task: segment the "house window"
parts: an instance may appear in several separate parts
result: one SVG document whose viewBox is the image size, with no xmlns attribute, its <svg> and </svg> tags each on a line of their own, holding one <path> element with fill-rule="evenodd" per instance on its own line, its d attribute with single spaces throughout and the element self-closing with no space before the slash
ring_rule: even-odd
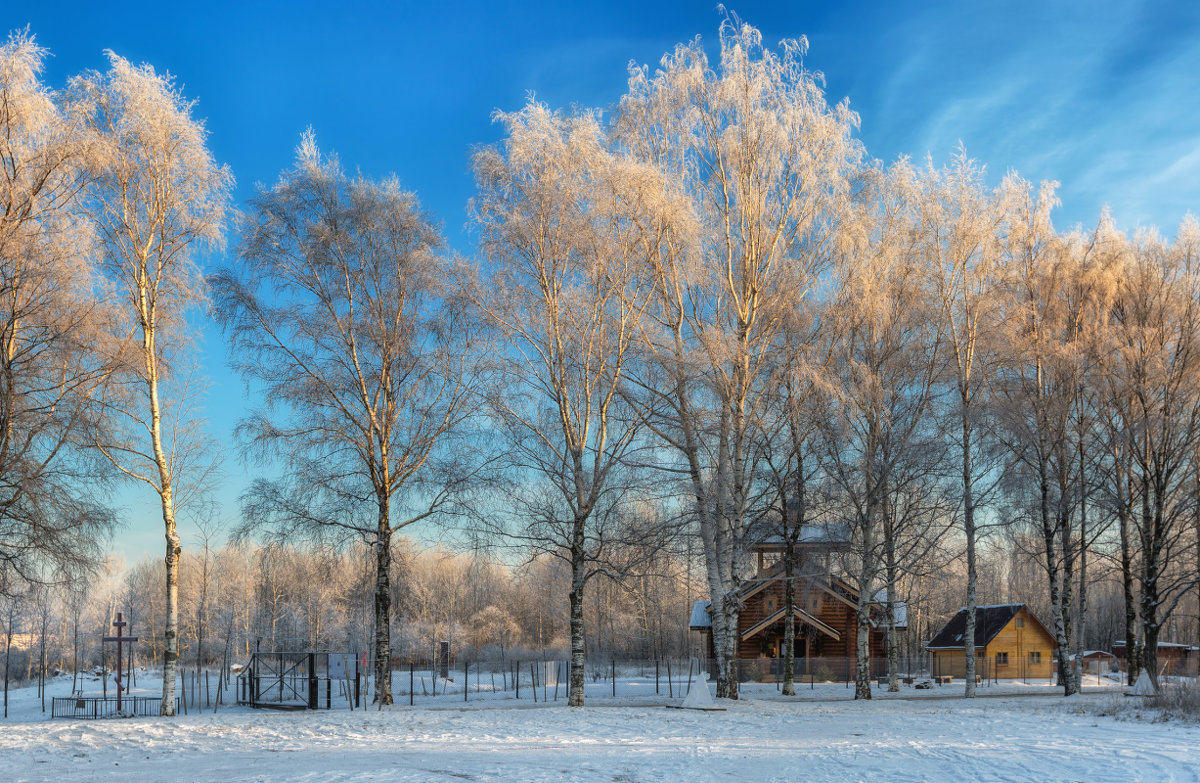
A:
<svg viewBox="0 0 1200 783">
<path fill-rule="evenodd" d="M 776 607 L 774 599 L 767 599 L 766 603 L 766 607 L 768 612 L 773 612 Z"/>
<path fill-rule="evenodd" d="M 1029 654 L 1029 660 L 1030 664 L 1041 664 L 1041 651 L 1031 651 Z"/>
<path fill-rule="evenodd" d="M 997 652 L 995 655 L 995 661 L 997 666 L 1008 666 L 1008 652 Z"/>
<path fill-rule="evenodd" d="M 1015 622 L 1016 628 L 1024 628 L 1024 618 L 1020 617 L 1017 617 Z"/>
</svg>

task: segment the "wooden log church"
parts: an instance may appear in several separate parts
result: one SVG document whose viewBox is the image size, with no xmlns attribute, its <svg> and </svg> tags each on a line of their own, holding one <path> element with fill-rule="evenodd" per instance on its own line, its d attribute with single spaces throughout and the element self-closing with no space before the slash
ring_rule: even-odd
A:
<svg viewBox="0 0 1200 783">
<path fill-rule="evenodd" d="M 794 653 L 797 676 L 824 670 L 827 676 L 843 678 L 856 654 L 857 636 L 857 591 L 834 571 L 835 554 L 849 547 L 849 531 L 841 525 L 822 525 L 804 529 L 795 547 L 797 563 L 794 569 L 796 585 L 793 610 L 795 621 Z M 742 661 L 782 658 L 784 654 L 784 621 L 786 610 L 784 595 L 785 572 L 783 560 L 784 542 L 779 536 L 771 536 L 760 541 L 752 548 L 758 564 L 755 574 L 742 585 L 735 597 L 740 603 L 737 656 Z M 878 600 L 871 605 L 870 645 L 873 674 L 886 669 L 887 629 L 883 603 Z M 693 604 L 689 627 L 700 635 L 704 653 L 710 660 L 715 658 L 709 601 L 698 601 Z M 905 608 L 903 603 L 896 603 L 897 632 L 905 629 Z M 743 666 L 743 673 L 754 670 Z M 770 670 L 777 668 L 773 660 Z"/>
</svg>

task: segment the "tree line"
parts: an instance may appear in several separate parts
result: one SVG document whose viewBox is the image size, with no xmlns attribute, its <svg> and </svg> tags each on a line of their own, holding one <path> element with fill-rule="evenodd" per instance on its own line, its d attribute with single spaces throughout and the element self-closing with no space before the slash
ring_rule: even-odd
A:
<svg viewBox="0 0 1200 783">
<path fill-rule="evenodd" d="M 40 80 L 46 53 L 28 32 L 13 33 L 0 51 L 0 262 L 0 594 L 68 583 L 94 571 L 117 520 L 101 498 L 119 480 L 145 487 L 160 505 L 165 541 L 161 611 L 153 623 L 164 669 L 164 711 L 172 709 L 184 602 L 207 601 L 208 580 L 182 582 L 180 522 L 206 530 L 218 467 L 198 414 L 197 322 L 212 312 L 255 405 L 235 431 L 251 480 L 223 560 L 253 564 L 255 586 L 297 557 L 322 574 L 348 640 L 369 633 L 378 701 L 390 704 L 392 662 L 414 617 L 413 578 L 396 556 L 418 524 L 478 541 L 507 564 L 504 579 L 520 585 L 521 568 L 549 569 L 566 601 L 565 631 L 548 636 L 570 650 L 570 704 L 582 705 L 586 657 L 606 615 L 641 593 L 667 653 L 683 618 L 661 619 L 695 572 L 710 600 L 718 696 L 737 698 L 737 591 L 753 577 L 752 550 L 765 534 L 782 537 L 788 602 L 803 532 L 821 524 L 849 534 L 839 570 L 858 595 L 856 697 L 871 698 L 868 635 L 882 606 L 894 689 L 902 646 L 920 641 L 895 633 L 898 601 L 936 617 L 967 606 L 966 695 L 974 695 L 974 617 L 980 586 L 1025 576 L 1006 590 L 1037 605 L 1059 644 L 1058 678 L 1067 695 L 1079 689 L 1081 668 L 1067 656 L 1102 636 L 1096 607 L 1118 602 L 1132 667 L 1158 677 L 1157 642 L 1200 599 L 1200 356 L 1200 225 L 1189 215 L 1170 239 L 1148 229 L 1125 235 L 1105 212 L 1093 228 L 1054 228 L 1055 183 L 1033 184 L 1012 173 L 995 182 L 960 149 L 943 165 L 872 160 L 856 135 L 859 119 L 846 100 L 831 104 L 799 38 L 768 49 L 756 28 L 727 18 L 713 59 L 698 39 L 669 51 L 655 68 L 632 65 L 626 92 L 613 108 L 555 110 L 531 98 L 520 110 L 494 114 L 504 138 L 471 154 L 477 192 L 468 207 L 476 252 L 464 259 L 449 251 L 436 221 L 396 179 L 352 175 L 306 131 L 291 167 L 249 199 L 233 224 L 232 173 L 212 158 L 203 124 L 171 78 L 109 52 L 109 70 L 79 74 L 57 91 Z M 505 645 L 534 634 L 495 600 L 445 620 L 494 628 Z M 270 590 L 234 605 L 263 634 Z M 296 609 L 283 623 L 309 639 L 331 622 Z M 623 595 L 589 611 L 589 595 Z"/>
</svg>

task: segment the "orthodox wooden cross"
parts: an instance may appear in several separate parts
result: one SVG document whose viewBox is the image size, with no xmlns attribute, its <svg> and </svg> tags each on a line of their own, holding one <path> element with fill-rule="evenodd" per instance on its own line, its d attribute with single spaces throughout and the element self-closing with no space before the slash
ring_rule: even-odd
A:
<svg viewBox="0 0 1200 783">
<path fill-rule="evenodd" d="M 117 664 L 115 681 L 117 689 L 117 710 L 119 714 L 122 709 L 122 695 L 125 689 L 123 674 L 123 666 L 122 643 L 127 642 L 131 644 L 139 640 L 137 636 L 126 636 L 122 634 L 122 630 L 128 623 L 123 620 L 123 615 L 119 612 L 116 620 L 113 624 L 117 629 L 117 635 L 102 637 L 102 642 L 115 642 L 117 646 Z"/>
</svg>

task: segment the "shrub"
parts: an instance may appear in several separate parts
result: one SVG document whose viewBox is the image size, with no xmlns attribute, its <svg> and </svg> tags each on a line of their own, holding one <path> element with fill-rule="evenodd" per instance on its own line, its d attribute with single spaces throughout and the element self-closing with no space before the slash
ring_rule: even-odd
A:
<svg viewBox="0 0 1200 783">
<path fill-rule="evenodd" d="M 1146 707 L 1159 710 L 1164 718 L 1184 720 L 1190 722 L 1200 722 L 1200 684 L 1195 680 L 1181 683 L 1168 683 L 1162 684 L 1157 695 L 1146 699 Z"/>
</svg>

